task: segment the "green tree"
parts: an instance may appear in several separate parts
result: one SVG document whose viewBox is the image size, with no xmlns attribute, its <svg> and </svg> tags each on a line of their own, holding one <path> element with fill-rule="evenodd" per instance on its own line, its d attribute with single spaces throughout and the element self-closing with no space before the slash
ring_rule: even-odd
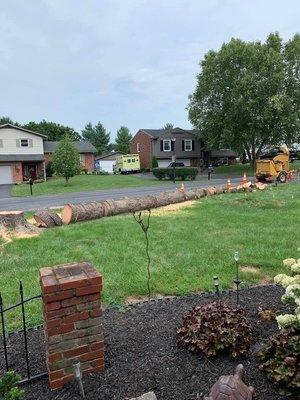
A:
<svg viewBox="0 0 300 400">
<path fill-rule="evenodd" d="M 66 135 L 59 143 L 57 148 L 53 154 L 52 159 L 52 166 L 57 175 L 64 177 L 68 184 L 69 179 L 79 173 L 80 169 L 80 157 L 78 152 L 74 145 L 70 136 Z"/>
<path fill-rule="evenodd" d="M 120 151 L 126 153 L 130 153 L 130 143 L 132 139 L 132 136 L 129 130 L 126 126 L 121 126 L 119 130 L 117 131 L 117 135 L 115 143 L 114 148 L 116 151 Z"/>
<path fill-rule="evenodd" d="M 169 133 L 173 130 L 174 126 L 172 123 L 166 123 L 163 128 L 165 130 Z"/>
<path fill-rule="evenodd" d="M 64 126 L 54 122 L 50 122 L 43 120 L 40 122 L 36 122 L 32 121 L 22 126 L 26 129 L 39 133 L 46 135 L 49 141 L 60 141 L 66 134 L 73 140 L 80 140 L 81 136 L 72 128 L 67 126 Z"/>
<path fill-rule="evenodd" d="M 106 130 L 103 125 L 99 122 L 98 122 L 94 127 L 90 121 L 89 123 L 87 123 L 82 131 L 82 137 L 86 140 L 90 141 L 95 147 L 97 150 L 97 154 L 100 155 L 110 150 L 110 133 L 107 133 Z"/>
<path fill-rule="evenodd" d="M 7 124 L 18 125 L 18 123 L 14 123 L 11 119 L 11 118 L 7 116 L 4 116 L 0 117 L 0 125 Z"/>
<path fill-rule="evenodd" d="M 197 78 L 197 85 L 189 104 L 189 119 L 208 145 L 214 147 L 230 147 L 240 153 L 246 152 L 248 158 L 252 164 L 265 146 L 294 141 L 299 135 L 299 70 L 300 50 L 299 35 L 295 36 L 292 40 L 284 44 L 278 34 L 269 34 L 266 43 L 256 42 L 245 42 L 239 39 L 232 39 L 229 43 L 223 44 L 219 52 L 209 51 L 201 63 L 201 70 Z"/>
</svg>

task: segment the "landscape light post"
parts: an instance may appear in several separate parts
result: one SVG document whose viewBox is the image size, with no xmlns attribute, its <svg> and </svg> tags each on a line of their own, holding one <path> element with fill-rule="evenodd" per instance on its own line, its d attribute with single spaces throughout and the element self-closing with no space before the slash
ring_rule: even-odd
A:
<svg viewBox="0 0 300 400">
<path fill-rule="evenodd" d="M 213 279 L 215 288 L 215 292 L 216 292 L 218 298 L 220 297 L 219 284 L 219 280 L 218 276 L 214 276 Z"/>
<path fill-rule="evenodd" d="M 172 138 L 171 141 L 172 141 L 173 153 L 172 159 L 173 165 L 173 182 L 175 185 L 175 163 L 176 159 L 175 150 L 175 146 L 176 138 Z"/>
<path fill-rule="evenodd" d="M 33 183 L 33 179 L 31 178 L 29 178 L 30 193 L 32 196 L 33 192 L 32 189 Z"/>
<path fill-rule="evenodd" d="M 234 254 L 234 258 L 236 266 L 236 280 L 235 278 L 234 282 L 236 285 L 236 299 L 238 305 L 239 303 L 239 285 L 241 284 L 241 280 L 239 278 L 239 262 L 240 256 L 239 258 L 239 253 L 236 251 Z"/>
</svg>

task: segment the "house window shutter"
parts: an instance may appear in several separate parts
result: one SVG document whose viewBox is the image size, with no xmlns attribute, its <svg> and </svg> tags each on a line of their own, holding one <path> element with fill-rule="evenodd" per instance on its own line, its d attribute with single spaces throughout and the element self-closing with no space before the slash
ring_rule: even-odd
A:
<svg viewBox="0 0 300 400">
<path fill-rule="evenodd" d="M 28 147 L 32 148 L 33 146 L 33 139 L 29 139 L 28 142 Z"/>
<path fill-rule="evenodd" d="M 182 140 L 182 151 L 185 151 L 185 140 Z"/>
<path fill-rule="evenodd" d="M 192 141 L 192 148 L 193 152 L 195 148 L 195 144 L 193 139 Z"/>
<path fill-rule="evenodd" d="M 163 140 L 161 140 L 160 143 L 160 150 L 163 151 Z"/>
<path fill-rule="evenodd" d="M 20 146 L 20 139 L 16 139 L 16 147 L 19 148 Z"/>
<path fill-rule="evenodd" d="M 171 151 L 174 151 L 174 142 L 175 141 L 171 140 Z"/>
</svg>

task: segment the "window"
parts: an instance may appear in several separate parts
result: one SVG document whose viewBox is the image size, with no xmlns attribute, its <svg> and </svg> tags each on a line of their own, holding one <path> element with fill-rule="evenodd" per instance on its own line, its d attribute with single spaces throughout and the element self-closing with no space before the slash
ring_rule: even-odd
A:
<svg viewBox="0 0 300 400">
<path fill-rule="evenodd" d="M 131 159 L 132 163 L 136 162 L 135 161 L 135 159 Z"/>
<path fill-rule="evenodd" d="M 85 155 L 84 154 L 80 154 L 80 164 L 84 166 L 85 164 Z"/>
<path fill-rule="evenodd" d="M 21 139 L 20 142 L 21 147 L 29 147 L 29 143 L 28 139 Z"/>
<path fill-rule="evenodd" d="M 131 159 L 127 159 L 127 163 L 131 163 Z"/>
<path fill-rule="evenodd" d="M 139 154 L 140 150 L 140 143 L 137 143 L 137 151 Z"/>
<path fill-rule="evenodd" d="M 163 140 L 163 151 L 167 152 L 171 151 L 171 140 L 167 139 L 168 140 Z"/>
<path fill-rule="evenodd" d="M 192 141 L 191 139 L 188 139 L 184 140 L 184 151 L 192 151 Z"/>
</svg>

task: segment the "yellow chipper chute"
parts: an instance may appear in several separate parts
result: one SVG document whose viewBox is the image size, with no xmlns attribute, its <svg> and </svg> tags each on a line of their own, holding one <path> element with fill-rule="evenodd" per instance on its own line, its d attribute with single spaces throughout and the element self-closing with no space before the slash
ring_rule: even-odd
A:
<svg viewBox="0 0 300 400">
<path fill-rule="evenodd" d="M 289 151 L 286 147 L 280 147 L 280 153 L 272 159 L 265 159 L 256 161 L 256 177 L 258 181 L 272 181 L 276 180 L 281 183 L 285 183 L 289 174 L 290 174 Z"/>
</svg>

